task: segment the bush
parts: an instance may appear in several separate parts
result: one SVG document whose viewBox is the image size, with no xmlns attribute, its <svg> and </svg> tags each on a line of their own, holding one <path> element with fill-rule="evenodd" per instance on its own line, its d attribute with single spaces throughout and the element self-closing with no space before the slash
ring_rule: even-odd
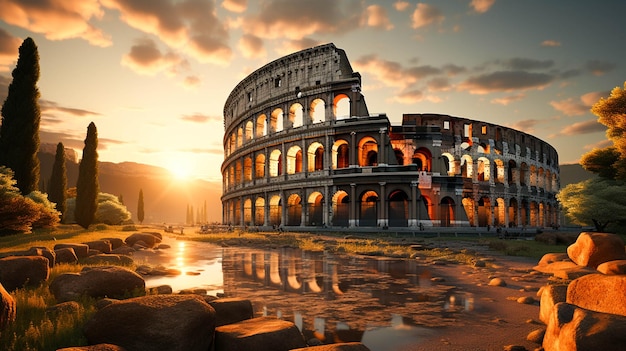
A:
<svg viewBox="0 0 626 351">
<path fill-rule="evenodd" d="M 124 205 L 120 203 L 118 198 L 114 195 L 106 193 L 100 193 L 98 196 L 98 206 L 96 211 L 95 222 L 93 223 L 102 223 L 110 225 L 120 225 L 130 220 L 131 214 Z M 64 218 L 64 223 L 74 223 L 76 202 L 76 198 L 68 198 L 66 202 L 66 212 Z"/>
</svg>

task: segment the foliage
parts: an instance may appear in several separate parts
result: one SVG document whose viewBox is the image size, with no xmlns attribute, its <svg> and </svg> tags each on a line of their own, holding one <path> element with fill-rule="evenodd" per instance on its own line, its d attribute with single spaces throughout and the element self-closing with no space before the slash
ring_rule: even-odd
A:
<svg viewBox="0 0 626 351">
<path fill-rule="evenodd" d="M 56 225 L 59 221 L 59 213 L 54 209 L 54 205 L 48 201 L 47 196 L 38 191 L 34 191 L 25 197 L 21 195 L 20 191 L 16 186 L 16 180 L 13 179 L 13 174 L 12 170 L 0 165 L 0 235 L 4 235 L 22 232 L 29 232 L 34 228 L 50 227 Z"/>
<path fill-rule="evenodd" d="M 571 184 L 562 189 L 557 195 L 557 198 L 560 202 L 567 216 L 575 223 L 582 225 L 594 225 L 597 231 L 605 231 L 608 229 L 617 230 L 619 225 L 626 223 L 626 186 L 623 181 L 613 180 L 601 178 L 593 178 L 580 183 Z"/>
<path fill-rule="evenodd" d="M 592 112 L 598 116 L 598 121 L 608 127 L 607 132 L 607 137 L 613 142 L 613 146 L 602 149 L 596 149 L 584 155 L 581 160 L 581 165 L 587 170 L 596 173 L 605 178 L 626 180 L 626 83 L 624 84 L 625 90 L 618 87 L 613 89 L 609 98 L 603 98 L 593 105 Z"/>
<path fill-rule="evenodd" d="M 84 228 L 88 228 L 90 224 L 94 222 L 98 205 L 97 199 L 99 190 L 98 175 L 98 156 L 97 149 L 98 143 L 97 130 L 95 125 L 92 121 L 88 126 L 87 135 L 85 141 L 85 146 L 83 150 L 82 159 L 79 165 L 79 171 L 77 183 L 77 189 L 76 204 L 74 214 L 74 218 L 78 224 Z"/>
<path fill-rule="evenodd" d="M 101 223 L 113 225 L 118 225 L 128 221 L 131 217 L 130 213 L 124 205 L 120 203 L 118 198 L 114 195 L 106 193 L 98 193 L 97 207 L 93 222 L 94 223 Z M 73 223 L 76 205 L 76 198 L 69 198 L 67 201 L 67 208 L 66 215 L 64 218 L 64 223 Z"/>
<path fill-rule="evenodd" d="M 50 201 L 56 204 L 56 208 L 61 214 L 62 217 L 66 211 L 66 204 L 67 194 L 66 196 L 67 180 L 66 168 L 65 149 L 63 143 L 58 143 L 57 146 L 54 163 L 48 185 L 48 195 Z"/>
<path fill-rule="evenodd" d="M 138 220 L 140 224 L 143 223 L 145 215 L 144 210 L 144 201 L 143 190 L 141 189 L 140 188 L 138 200 L 137 215 Z"/>
<path fill-rule="evenodd" d="M 0 165 L 4 165 L 13 170 L 18 187 L 23 196 L 38 189 L 40 168 L 39 160 L 37 156 L 40 142 L 39 137 L 39 128 L 41 116 L 39 102 L 40 93 L 36 85 L 40 74 L 38 49 L 32 38 L 26 38 L 19 49 L 19 55 L 16 67 L 12 73 L 13 79 L 9 86 L 8 94 L 2 108 L 2 122 L 0 128 Z"/>
</svg>

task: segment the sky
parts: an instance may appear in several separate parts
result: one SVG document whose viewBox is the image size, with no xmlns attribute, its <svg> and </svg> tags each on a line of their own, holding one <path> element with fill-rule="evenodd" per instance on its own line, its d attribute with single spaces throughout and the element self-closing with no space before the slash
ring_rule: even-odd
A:
<svg viewBox="0 0 626 351">
<path fill-rule="evenodd" d="M 577 163 L 581 155 L 597 147 L 609 146 L 604 127 L 590 111 L 592 105 L 626 82 L 626 31 L 623 24 L 626 0 L 573 1 L 569 0 L 434 0 L 425 2 L 381 0 L 0 0 L 0 102 L 5 100 L 22 41 L 31 36 L 39 49 L 41 74 L 38 85 L 41 95 L 40 142 L 65 145 L 76 150 L 80 158 L 89 122 L 97 125 L 99 160 L 117 163 L 127 161 L 165 167 L 178 176 L 221 182 L 220 166 L 223 160 L 223 106 L 227 97 L 240 80 L 264 64 L 296 51 L 331 42 L 345 50 L 354 70 L 362 74 L 362 90 L 370 113 L 386 113 L 393 125 L 401 125 L 402 113 L 438 113 L 484 121 L 511 127 L 534 135 L 556 147 L 561 164 Z"/>
</svg>

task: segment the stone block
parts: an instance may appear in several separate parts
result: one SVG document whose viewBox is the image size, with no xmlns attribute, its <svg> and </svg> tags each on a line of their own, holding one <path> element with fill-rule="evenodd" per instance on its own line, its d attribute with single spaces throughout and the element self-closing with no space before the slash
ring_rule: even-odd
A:
<svg viewBox="0 0 626 351">
<path fill-rule="evenodd" d="M 288 351 L 293 349 L 302 348 L 307 346 L 302 335 L 297 327 L 293 323 L 286 321 L 269 317 L 258 317 L 235 323 L 217 327 L 215 331 L 215 351 L 247 351 L 251 350 L 260 351 Z"/>
</svg>

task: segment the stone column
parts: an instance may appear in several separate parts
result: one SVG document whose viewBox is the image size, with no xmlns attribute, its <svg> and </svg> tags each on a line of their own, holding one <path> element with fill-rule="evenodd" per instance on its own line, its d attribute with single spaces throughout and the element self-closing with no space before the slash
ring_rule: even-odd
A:
<svg viewBox="0 0 626 351">
<path fill-rule="evenodd" d="M 357 201 L 356 196 L 356 184 L 351 182 L 350 187 L 350 199 L 349 220 L 349 227 L 353 227 L 358 226 L 358 222 L 356 206 Z"/>
<path fill-rule="evenodd" d="M 387 206 L 385 186 L 386 182 L 379 182 L 380 187 L 379 202 L 378 216 L 377 223 L 379 227 L 384 227 L 388 226 Z"/>
</svg>

